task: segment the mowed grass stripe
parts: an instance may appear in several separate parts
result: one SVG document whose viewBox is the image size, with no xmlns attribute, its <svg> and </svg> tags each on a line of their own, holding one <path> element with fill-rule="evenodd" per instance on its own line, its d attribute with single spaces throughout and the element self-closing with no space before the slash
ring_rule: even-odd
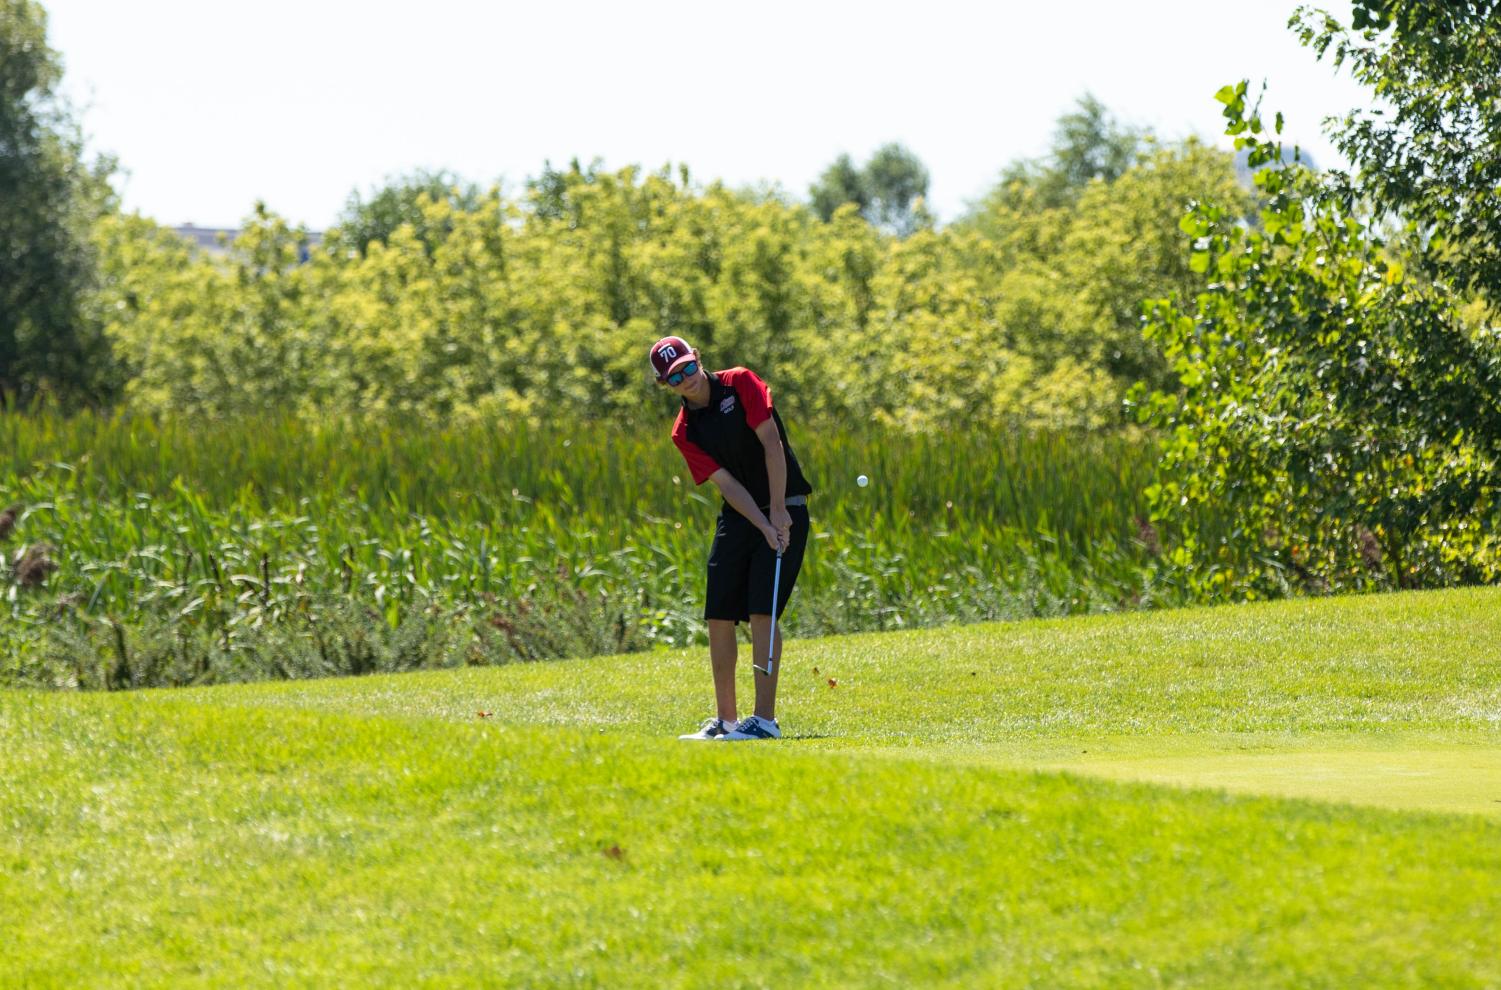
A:
<svg viewBox="0 0 1501 990">
<path fill-rule="evenodd" d="M 131 985 L 774 986 L 1489 986 L 1501 980 L 1493 939 L 1501 898 L 1501 825 L 1483 818 L 1412 815 L 1195 792 L 808 747 L 692 747 L 620 732 L 203 704 L 190 698 L 0 695 L 1 946 L 7 986 Z"/>
<path fill-rule="evenodd" d="M 1159 747 L 1138 745 L 1133 753 L 1092 749 L 1051 765 L 1111 778 L 1226 789 L 1233 792 L 1308 798 L 1501 817 L 1501 748 L 1471 745 L 1434 748 L 1421 738 L 1385 739 L 1380 747 L 1353 748 L 1349 740 L 1301 742 L 1266 752 L 1203 749 L 1191 756 L 1164 754 Z M 1048 761 L 1032 760 L 1030 765 L 1049 766 Z"/>
<path fill-rule="evenodd" d="M 1112 779 L 1228 791 L 1232 793 L 1303 799 L 1407 810 L 1482 815 L 1501 819 L 1501 748 L 1491 735 L 1384 732 L 1367 736 L 1347 733 L 1299 735 L 1246 733 L 1166 736 L 1093 737 L 980 745 L 967 744 L 863 749 L 871 757 L 920 758 L 945 764 L 1064 771 Z"/>
<path fill-rule="evenodd" d="M 1439 811 L 1501 815 L 1501 650 L 1498 589 L 1467 589 L 967 627 L 791 642 L 785 656 L 781 713 L 789 741 L 822 747 L 920 747 L 933 759 L 1011 767 L 1063 769 L 1112 777 Z M 202 698 L 212 704 L 287 705 L 345 712 L 474 720 L 480 711 L 505 724 L 593 727 L 665 739 L 689 728 L 709 708 L 705 651 L 687 650 L 550 664 L 296 684 L 263 684 L 151 698 Z M 749 656 L 742 646 L 744 698 L 749 699 Z"/>
<path fill-rule="evenodd" d="M 1501 739 L 1501 589 L 1481 588 L 982 625 L 788 642 L 784 650 L 779 713 L 790 736 L 841 745 L 1016 743 L 1094 737 L 1217 734 L 1414 733 Z M 660 738 L 685 731 L 710 711 L 712 696 L 706 649 L 691 649 L 506 667 L 295 683 L 269 683 L 142 695 L 166 702 L 192 698 L 216 705 L 287 706 L 361 714 L 393 714 L 472 721 L 480 710 L 507 724 L 579 726 Z M 751 699 L 750 651 L 742 643 L 739 669 L 743 710 Z"/>
</svg>

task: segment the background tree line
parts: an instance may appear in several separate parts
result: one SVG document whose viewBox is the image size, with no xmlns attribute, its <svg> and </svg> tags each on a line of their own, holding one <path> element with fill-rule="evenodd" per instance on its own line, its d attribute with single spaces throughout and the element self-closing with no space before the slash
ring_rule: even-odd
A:
<svg viewBox="0 0 1501 990">
<path fill-rule="evenodd" d="M 546 406 L 568 402 L 589 416 L 657 415 L 641 355 L 644 341 L 676 332 L 702 346 L 711 361 L 746 363 L 764 371 L 803 414 L 862 418 L 926 429 L 959 414 L 983 422 L 1092 427 L 1116 421 L 1124 391 L 1143 376 L 1159 382 L 1166 368 L 1139 333 L 1139 300 L 1185 285 L 1193 277 L 1174 221 L 1190 198 L 1209 198 L 1245 209 L 1227 155 L 1189 143 L 1166 148 L 1142 146 L 1138 162 L 1115 179 L 1086 182 L 1072 201 L 1052 205 L 1019 189 L 942 230 L 926 218 L 898 234 L 870 221 L 855 200 L 836 207 L 825 221 L 803 204 L 690 181 L 685 171 L 551 169 L 518 199 L 419 177 L 398 191 L 406 216 L 386 228 L 360 204 L 305 265 L 298 262 L 297 233 L 262 210 L 224 258 L 198 256 L 140 219 L 111 216 L 96 227 L 103 274 L 97 300 L 125 380 L 124 401 L 139 410 L 228 414 L 266 406 L 461 416 L 538 414 Z"/>
<path fill-rule="evenodd" d="M 6 0 L 5 122 L 38 148 L 6 188 L 0 237 L 31 250 L 26 273 L 6 272 L 0 384 L 9 402 L 108 405 L 151 414 L 231 416 L 266 410 L 458 418 L 534 417 L 563 405 L 575 415 L 638 419 L 665 411 L 640 357 L 651 338 L 676 332 L 699 344 L 711 363 L 744 363 L 761 369 L 803 415 L 868 419 L 915 429 L 938 428 L 956 415 L 981 423 L 1092 427 L 1120 422 L 1122 395 L 1137 380 L 1163 381 L 1167 365 L 1140 336 L 1140 299 L 1188 287 L 1194 278 L 1175 222 L 1190 199 L 1212 200 L 1242 214 L 1250 209 L 1227 155 L 1192 142 L 1160 145 L 1117 122 L 1092 98 L 1062 120 L 1051 155 L 1007 168 L 996 190 L 961 220 L 940 228 L 923 207 L 928 173 L 911 151 L 889 144 L 859 168 L 842 157 L 813 185 L 807 201 L 692 181 L 686 168 L 547 167 L 516 197 L 443 173 L 417 173 L 349 201 L 336 229 L 309 252 L 300 232 L 260 205 L 226 253 L 200 252 L 150 220 L 121 212 L 109 189 L 110 162 L 84 166 L 75 120 L 51 95 L 59 62 L 44 46 L 45 17 L 36 3 Z"/>
</svg>

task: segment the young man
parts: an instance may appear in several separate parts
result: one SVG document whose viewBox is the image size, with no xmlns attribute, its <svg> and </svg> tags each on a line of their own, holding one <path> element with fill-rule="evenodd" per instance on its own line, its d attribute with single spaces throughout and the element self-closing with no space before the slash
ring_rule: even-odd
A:
<svg viewBox="0 0 1501 990">
<path fill-rule="evenodd" d="M 705 617 L 707 622 L 717 711 L 698 731 L 680 739 L 738 741 L 781 738 L 774 705 L 782 658 L 780 629 L 775 644 L 771 642 L 772 608 L 780 618 L 795 585 L 810 530 L 806 499 L 812 488 L 804 477 L 766 383 L 748 369 L 737 367 L 709 374 L 700 363 L 699 353 L 679 337 L 664 337 L 648 353 L 657 381 L 682 399 L 671 437 L 685 459 L 696 485 L 711 480 L 724 498 L 708 560 Z M 736 624 L 750 622 L 756 671 L 754 714 L 737 722 L 735 671 L 737 659 Z M 777 556 L 782 556 L 777 603 L 771 602 Z M 766 671 L 768 656 L 777 658 L 769 676 Z"/>
</svg>

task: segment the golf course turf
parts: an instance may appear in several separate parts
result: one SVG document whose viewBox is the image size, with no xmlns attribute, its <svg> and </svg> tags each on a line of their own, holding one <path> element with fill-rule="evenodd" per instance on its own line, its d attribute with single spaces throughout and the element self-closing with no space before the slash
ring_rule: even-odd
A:
<svg viewBox="0 0 1501 990">
<path fill-rule="evenodd" d="M 787 739 L 774 744 L 681 744 L 674 738 L 709 713 L 710 681 L 704 649 L 355 679 L 97 695 L 0 692 L 0 985 L 688 987 L 1498 986 L 1501 967 L 1501 590 L 1467 589 L 863 635 L 786 644 L 779 713 Z M 750 697 L 749 649 L 741 647 L 742 707 Z"/>
</svg>

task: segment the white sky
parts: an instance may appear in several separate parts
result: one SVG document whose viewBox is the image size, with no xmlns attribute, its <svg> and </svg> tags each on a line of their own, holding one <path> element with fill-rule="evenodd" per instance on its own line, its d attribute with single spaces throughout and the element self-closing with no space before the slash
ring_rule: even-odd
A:
<svg viewBox="0 0 1501 990">
<path fill-rule="evenodd" d="M 1321 133 L 1320 119 L 1368 102 L 1368 94 L 1299 44 L 1285 25 L 1294 0 L 1165 0 L 1037 3 L 934 0 L 839 2 L 768 0 L 735 4 L 698 0 L 531 2 L 268 0 L 42 0 L 50 16 L 49 41 L 64 59 L 66 93 L 79 107 L 92 149 L 120 157 L 125 206 L 168 224 L 236 227 L 259 198 L 292 222 L 323 230 L 351 194 L 417 168 L 444 168 L 515 194 L 544 164 L 601 158 L 606 168 L 687 163 L 696 181 L 778 185 L 797 198 L 841 151 L 861 162 L 883 142 L 900 141 L 919 156 L 931 172 L 930 207 L 946 222 L 983 194 L 1007 162 L 1045 152 L 1057 118 L 1088 90 L 1126 122 L 1149 125 L 1165 138 L 1221 135 L 1216 88 L 1244 77 L 1270 84 L 1264 109 L 1284 111 L 1287 134 L 1327 166 L 1341 161 Z M 1323 4 L 1346 20 L 1348 0 Z"/>
</svg>

